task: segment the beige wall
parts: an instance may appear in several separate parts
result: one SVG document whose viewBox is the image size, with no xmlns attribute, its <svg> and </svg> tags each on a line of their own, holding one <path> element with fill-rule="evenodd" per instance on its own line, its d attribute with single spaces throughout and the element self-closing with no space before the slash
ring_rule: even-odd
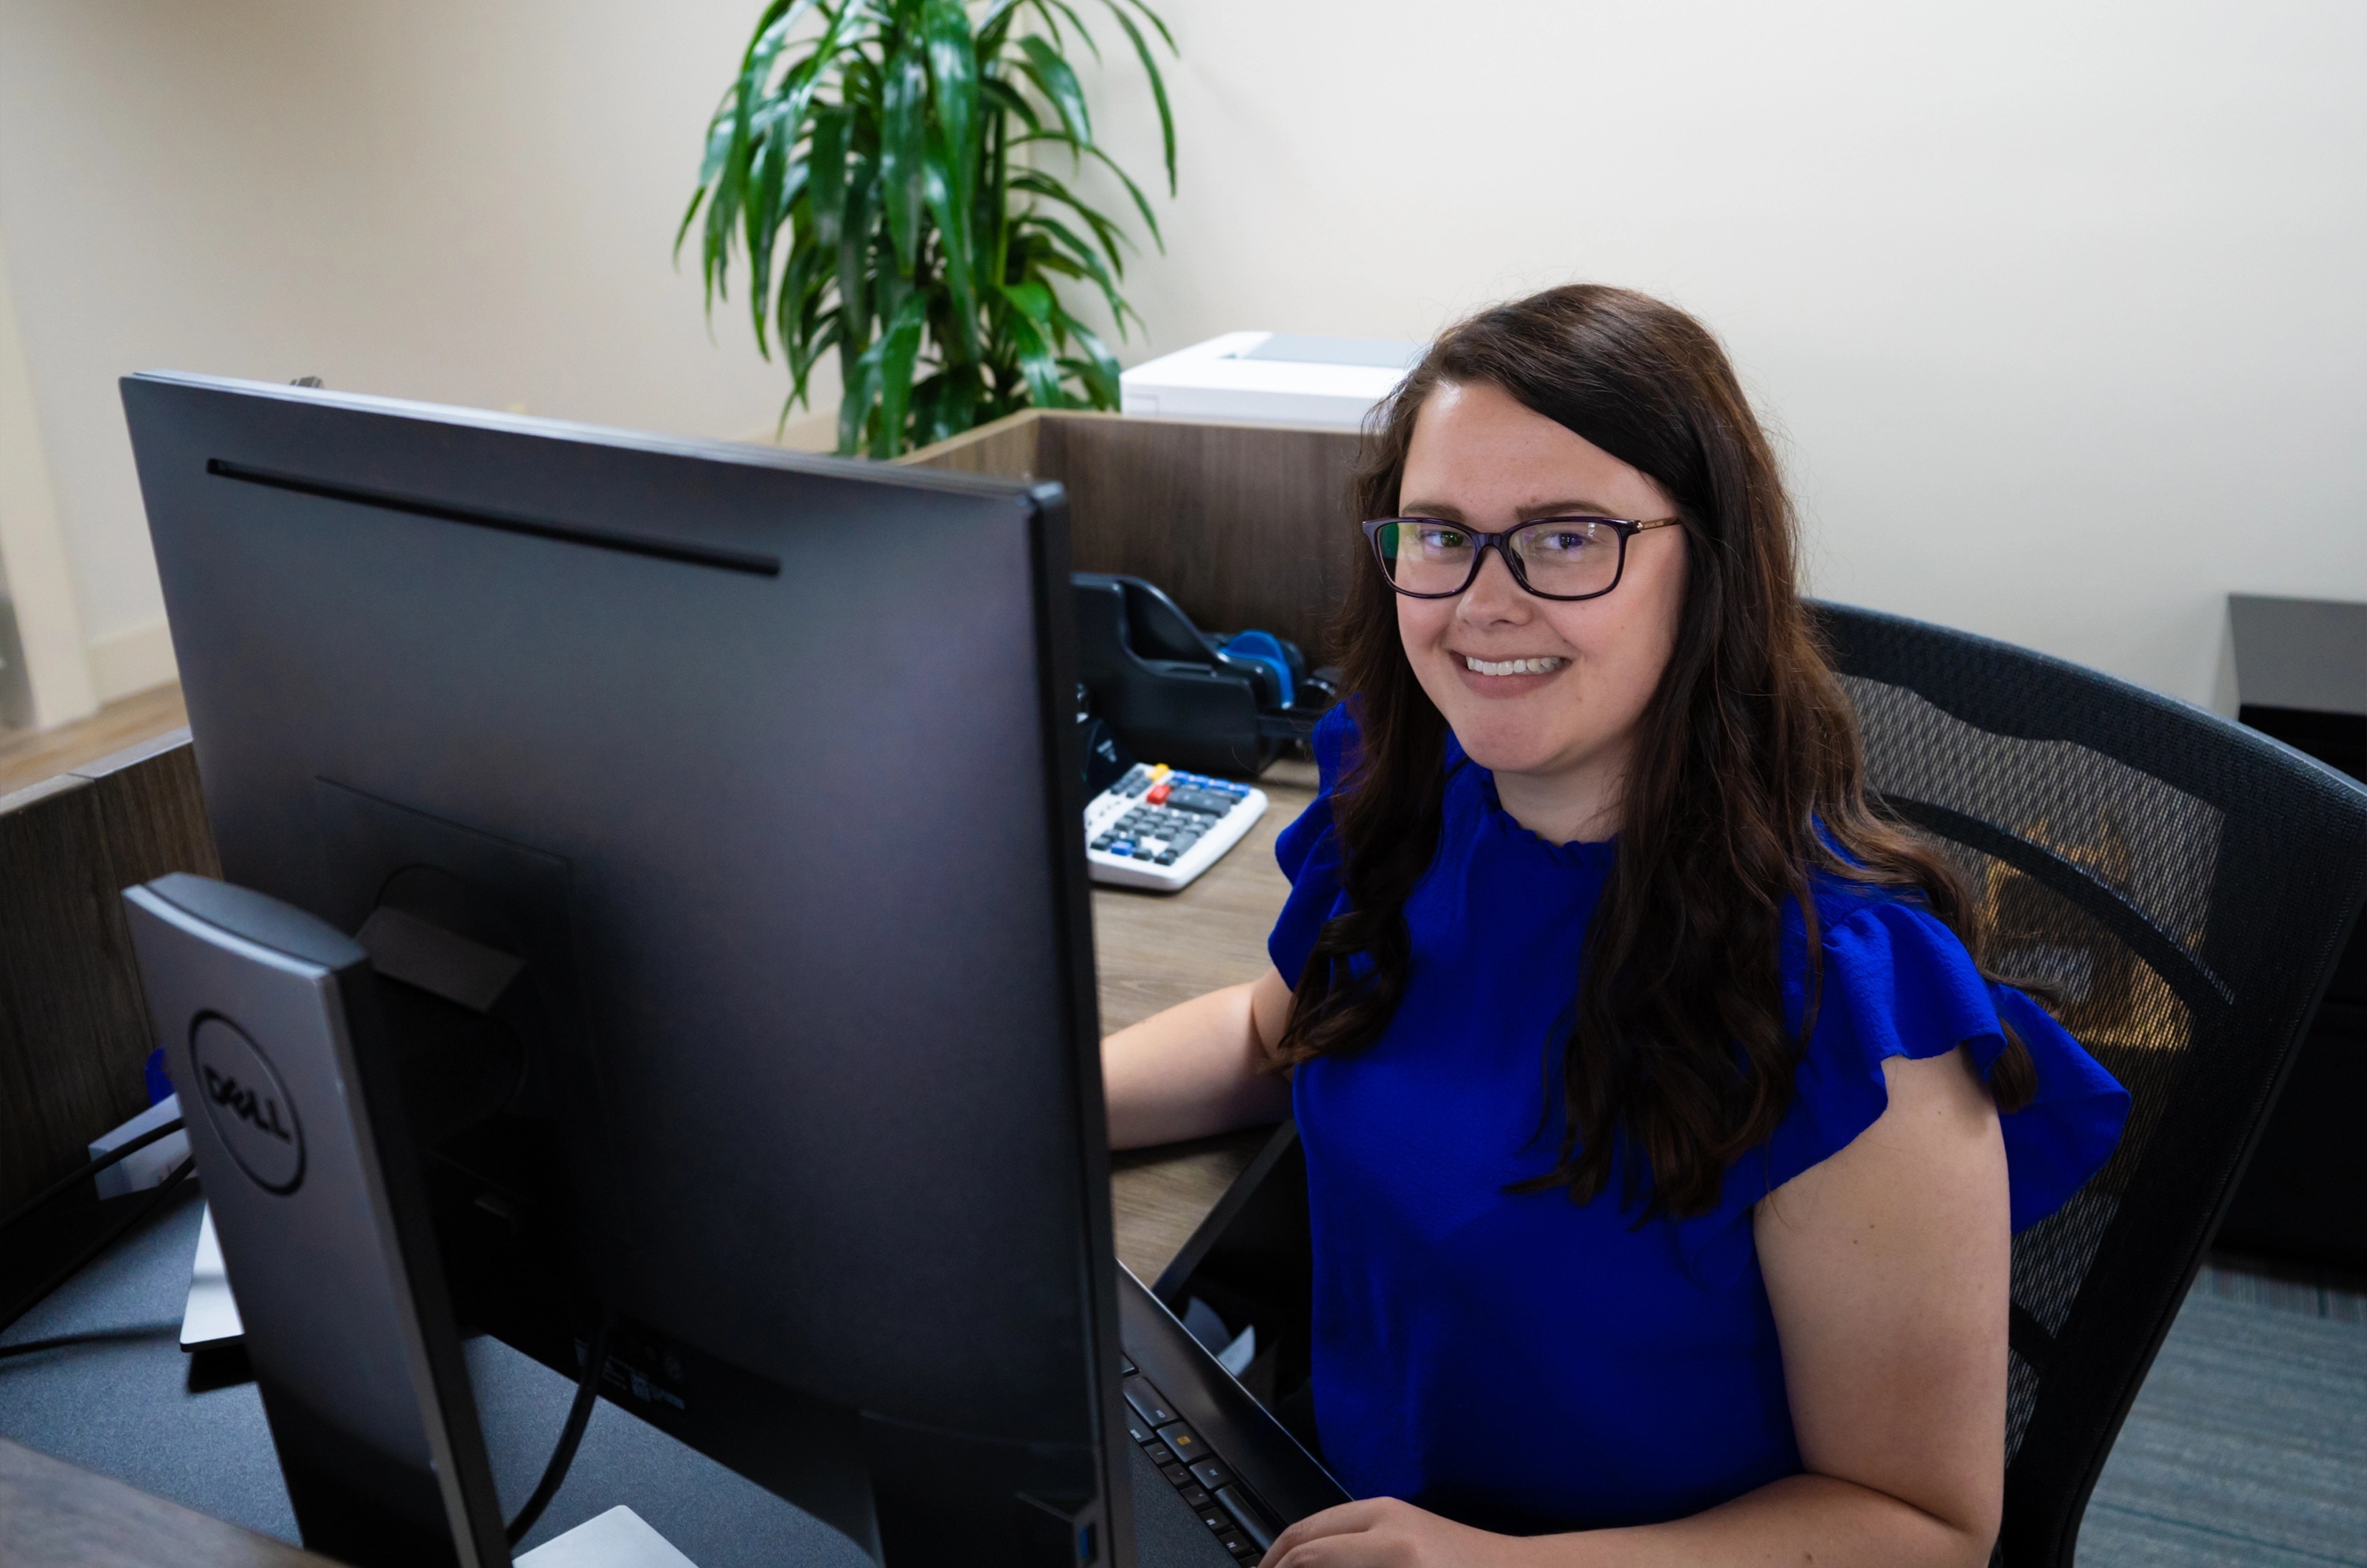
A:
<svg viewBox="0 0 2367 1568">
<path fill-rule="evenodd" d="M 1421 336 L 1474 304 L 1574 277 L 1622 281 L 1678 300 L 1722 332 L 1786 446 L 1811 528 L 1817 590 L 2029 642 L 2198 700 L 2215 696 L 2228 590 L 2367 598 L 2367 10 L 2347 1 L 1933 4 L 1470 0 L 1448 8 L 1394 0 L 1166 0 L 1186 57 L 1171 72 L 1184 160 L 1167 254 L 1137 264 L 1129 290 L 1157 331 L 1127 361 L 1236 327 Z M 782 388 L 735 314 L 702 324 L 696 275 L 674 272 L 667 251 L 708 114 L 756 1 L 0 0 L 0 222 L 35 417 L 100 687 L 110 694 L 163 673 L 160 609 L 113 380 L 153 365 L 281 379 L 685 432 L 743 436 L 769 426 Z M 1134 67 L 1116 51 L 1097 87 L 1104 131 L 1146 174 L 1155 160 Z"/>
<path fill-rule="evenodd" d="M 100 694 L 112 696 L 171 674 L 158 592 L 114 382 L 126 371 L 160 367 L 277 380 L 318 373 L 333 386 L 685 433 L 745 435 L 770 427 L 783 379 L 756 357 L 742 318 L 719 314 L 710 342 L 695 268 L 674 272 L 670 240 L 695 175 L 706 122 L 755 11 L 745 0 L 0 0 L 0 224 L 39 425 Z"/>
<path fill-rule="evenodd" d="M 1327 5 L 1198 0 L 1166 6 L 1186 55 L 1172 81 L 1184 159 L 1167 257 L 1142 264 L 1132 292 L 1164 349 L 1238 328 L 1421 337 L 1476 304 L 1568 279 L 1618 281 L 1695 310 L 1726 338 L 1761 408 L 1782 430 L 1810 527 L 1817 591 L 2034 645 L 2198 701 L 2215 696 L 2227 591 L 2367 598 L 2367 7 L 2346 0 L 1984 0 L 1978 3 L 1528 0 Z M 1138 100 L 1103 93 L 1102 127 L 1136 168 L 1152 164 L 1151 119 Z"/>
</svg>

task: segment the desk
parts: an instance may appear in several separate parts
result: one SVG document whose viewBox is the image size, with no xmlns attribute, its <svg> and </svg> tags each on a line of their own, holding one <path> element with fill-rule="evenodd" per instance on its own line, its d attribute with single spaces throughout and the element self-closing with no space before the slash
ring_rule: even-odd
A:
<svg viewBox="0 0 2367 1568">
<path fill-rule="evenodd" d="M 1191 886 L 1172 896 L 1099 887 L 1093 895 L 1102 1028 L 1110 1033 L 1206 991 L 1253 980 L 1270 966 L 1264 943 L 1290 887 L 1274 858 L 1274 837 L 1314 799 L 1318 773 L 1313 763 L 1286 760 L 1274 764 L 1258 781 L 1273 803 L 1242 841 Z M 1117 1256 L 1146 1283 L 1151 1283 L 1268 1137 L 1265 1128 L 1113 1156 L 1113 1205 Z"/>
<path fill-rule="evenodd" d="M 1267 965 L 1263 940 L 1288 889 L 1273 858 L 1274 838 L 1314 796 L 1313 766 L 1283 762 L 1260 780 L 1273 805 L 1240 845 L 1191 887 L 1173 896 L 1098 888 L 1093 904 L 1103 1027 L 1112 1031 L 1204 991 L 1255 978 Z M 0 1440 L 0 1565 L 13 1568 L 114 1568 L 170 1562 L 209 1568 L 299 1568 L 329 1561 L 136 1490 L 123 1483 Z M 1260 1130 L 1114 1157 L 1113 1200 L 1118 1256 L 1142 1278 L 1152 1281 L 1266 1138 Z M 526 1486 L 571 1392 L 554 1374 L 487 1344 L 487 1373 L 510 1383 L 516 1397 L 487 1411 L 490 1440 L 527 1460 Z M 642 1474 L 651 1465 L 706 1461 L 674 1444 L 669 1454 L 628 1436 L 605 1460 L 589 1437 L 575 1475 L 599 1466 Z M 1151 1550 L 1155 1517 L 1138 1505 L 1148 1561 L 1184 1562 L 1217 1551 L 1195 1520 L 1183 1513 L 1170 1551 Z M 192 1216 L 169 1234 L 159 1229 L 151 1243 L 186 1257 Z M 1137 1493 L 1177 1509 L 1169 1488 L 1145 1467 L 1150 1482 Z M 787 1507 L 766 1494 L 733 1499 L 752 1516 Z M 663 1519 L 653 1518 L 706 1568 L 719 1564 Z M 177 1320 L 177 1304 L 158 1300 L 134 1314 Z M 9 1372 L 0 1362 L 0 1429 L 4 1429 Z M 40 1334 L 40 1308 L 10 1338 Z M 268 1464 L 267 1449 L 242 1456 L 250 1464 Z M 595 1420 L 594 1434 L 618 1423 L 612 1415 Z M 165 1340 L 147 1350 L 177 1358 Z M 837 1555 L 818 1540 L 815 1560 Z M 517 1427 L 508 1437 L 491 1429 L 498 1424 Z M 111 1256 L 94 1269 L 130 1262 Z M 250 1432 L 243 1449 L 255 1449 L 259 1433 Z"/>
</svg>

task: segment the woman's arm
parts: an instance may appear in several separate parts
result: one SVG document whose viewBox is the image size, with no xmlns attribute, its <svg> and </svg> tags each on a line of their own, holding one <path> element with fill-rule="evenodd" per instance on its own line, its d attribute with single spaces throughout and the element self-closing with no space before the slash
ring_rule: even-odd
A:
<svg viewBox="0 0 2367 1568">
<path fill-rule="evenodd" d="M 1279 1119 L 1289 1113 L 1288 1078 L 1265 1070 L 1272 1042 L 1280 1040 L 1293 994 L 1277 971 L 1270 968 L 1258 980 L 1195 997 L 1110 1036 L 1103 1040 L 1103 1071 L 1111 1146 L 1122 1149 L 1178 1141 Z"/>
<path fill-rule="evenodd" d="M 1263 1561 L 1294 1568 L 1402 1568 L 1447 1563 L 1531 1568 L 1705 1568 L 1758 1563 L 1981 1568 L 1997 1532 L 2002 1499 L 2010 1250 L 2007 1164 L 1993 1103 L 1960 1051 L 1923 1061 L 1886 1060 L 1889 1108 L 1847 1148 L 1786 1184 L 1758 1207 L 1753 1232 L 1782 1345 L 1785 1381 L 1805 1471 L 1689 1518 L 1651 1527 L 1521 1540 L 1474 1531 L 1391 1499 L 1355 1503 L 1312 1517 L 1285 1531 Z"/>
</svg>

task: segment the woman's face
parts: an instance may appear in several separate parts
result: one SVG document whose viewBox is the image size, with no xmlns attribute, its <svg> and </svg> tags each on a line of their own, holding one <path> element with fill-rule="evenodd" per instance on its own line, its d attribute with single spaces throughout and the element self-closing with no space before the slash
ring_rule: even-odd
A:
<svg viewBox="0 0 2367 1568">
<path fill-rule="evenodd" d="M 1627 543 L 1624 577 L 1611 593 L 1577 603 L 1539 598 L 1522 588 L 1497 551 L 1485 551 L 1477 581 L 1454 599 L 1395 598 L 1403 646 L 1420 682 L 1472 759 L 1496 775 L 1506 805 L 1525 821 L 1512 796 L 1615 790 L 1640 716 L 1671 655 L 1685 583 L 1686 555 L 1682 527 L 1637 532 Z M 1642 521 L 1671 517 L 1676 509 L 1654 481 L 1490 383 L 1442 383 L 1421 405 L 1405 465 L 1398 510 L 1495 533 L 1535 518 L 1580 514 Z"/>
</svg>

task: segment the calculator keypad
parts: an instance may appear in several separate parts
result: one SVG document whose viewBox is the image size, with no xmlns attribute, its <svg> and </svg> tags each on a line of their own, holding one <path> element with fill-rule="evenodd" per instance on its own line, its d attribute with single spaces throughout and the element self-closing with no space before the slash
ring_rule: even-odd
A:
<svg viewBox="0 0 2367 1568">
<path fill-rule="evenodd" d="M 1088 807 L 1090 861 L 1097 879 L 1166 889 L 1179 888 L 1220 856 L 1265 809 L 1263 793 L 1241 783 L 1139 764 Z M 1173 871 L 1211 836 L 1217 840 L 1198 861 Z"/>
</svg>

